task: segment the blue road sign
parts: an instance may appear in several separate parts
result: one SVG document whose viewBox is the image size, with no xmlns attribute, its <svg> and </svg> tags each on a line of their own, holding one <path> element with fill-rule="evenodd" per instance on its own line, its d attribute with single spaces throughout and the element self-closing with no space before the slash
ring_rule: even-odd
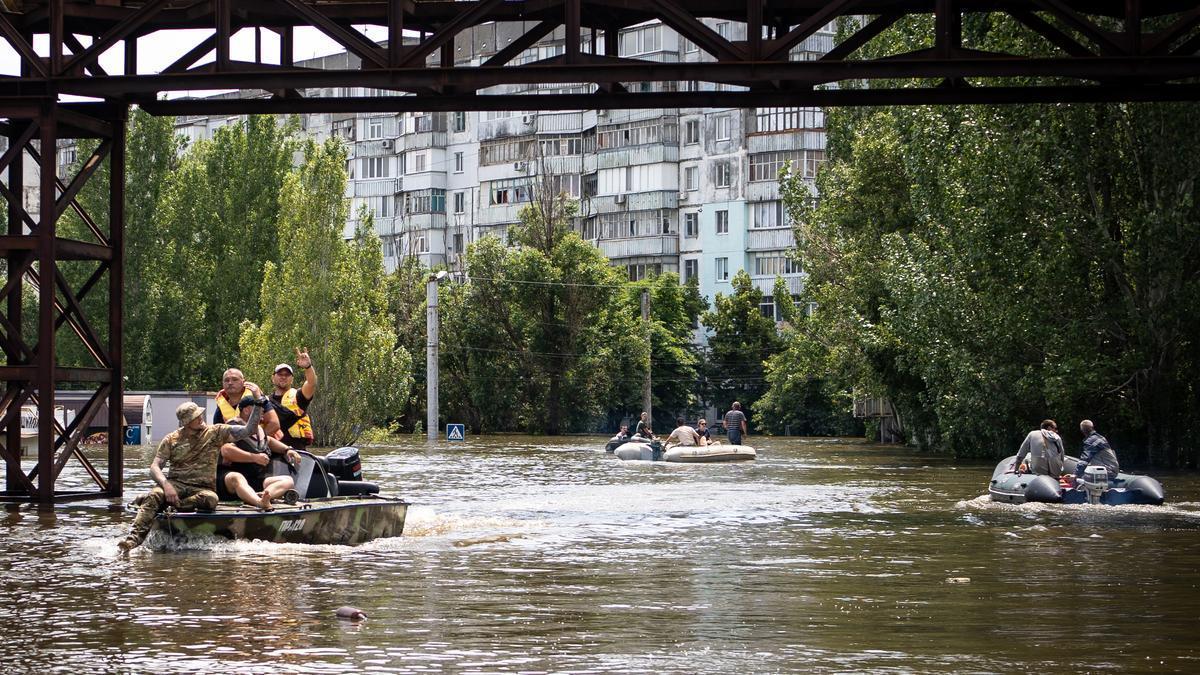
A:
<svg viewBox="0 0 1200 675">
<path fill-rule="evenodd" d="M 446 433 L 448 441 L 463 441 L 465 438 L 465 424 L 448 424 Z"/>
</svg>

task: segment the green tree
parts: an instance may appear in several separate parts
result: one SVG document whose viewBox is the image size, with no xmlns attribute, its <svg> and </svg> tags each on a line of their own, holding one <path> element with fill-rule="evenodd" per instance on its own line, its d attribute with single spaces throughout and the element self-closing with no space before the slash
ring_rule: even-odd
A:
<svg viewBox="0 0 1200 675">
<path fill-rule="evenodd" d="M 410 386 L 411 356 L 398 342 L 388 309 L 380 243 L 365 213 L 351 242 L 341 239 L 347 213 L 344 199 L 346 151 L 339 141 L 333 138 L 320 146 L 309 140 L 304 146 L 305 164 L 286 177 L 279 199 L 281 264 L 267 263 L 261 283 L 261 322 L 243 321 L 240 338 L 243 366 L 248 375 L 267 377 L 273 364 L 290 356 L 295 346 L 309 347 L 319 376 L 319 390 L 310 409 L 318 445 L 351 444 L 363 429 L 396 417 Z"/>
<path fill-rule="evenodd" d="M 1125 457 L 1171 464 L 1196 462 L 1196 451 L 1182 440 L 1195 433 L 1196 390 L 1188 373 L 1196 364 L 1200 291 L 1196 188 L 1200 111 L 1194 104 L 975 106 L 834 111 L 829 115 L 831 164 L 818 177 L 821 200 L 815 203 L 793 182 L 785 190 L 799 226 L 797 238 L 809 278 L 807 296 L 821 307 L 797 339 L 811 342 L 801 353 L 843 391 L 890 396 L 916 441 L 957 454 L 1009 453 L 1024 432 L 1043 417 L 1097 418 Z M 1010 20 L 996 17 L 963 27 L 968 47 L 993 51 L 1024 50 L 1040 42 Z M 864 49 L 864 58 L 875 58 L 918 47 L 920 32 L 903 22 Z"/>
<path fill-rule="evenodd" d="M 651 373 L 651 393 L 654 429 L 674 428 L 676 415 L 688 417 L 698 409 L 701 397 L 699 368 L 700 357 L 692 337 L 700 316 L 708 307 L 695 282 L 681 285 L 675 273 L 650 276 L 646 281 L 628 284 L 624 296 L 624 314 L 638 318 L 635 338 L 645 340 L 646 330 L 640 321 L 641 295 L 644 288 L 650 295 L 649 353 Z M 627 361 L 623 364 L 626 376 L 618 385 L 622 395 L 618 406 L 609 413 L 609 424 L 629 416 L 636 417 L 643 403 L 644 362 L 636 363 Z"/>
<path fill-rule="evenodd" d="M 136 270 L 152 313 L 144 350 L 159 376 L 150 378 L 154 386 L 207 389 L 216 385 L 224 369 L 239 362 L 237 325 L 241 320 L 259 321 L 263 269 L 267 261 L 280 260 L 277 229 L 281 184 L 291 165 L 295 143 L 289 139 L 296 123 L 277 124 L 274 117 L 254 116 L 243 123 L 221 127 L 211 141 L 200 141 L 188 151 L 164 188 L 156 212 L 158 219 L 150 246 L 155 259 L 143 270 Z"/>
<path fill-rule="evenodd" d="M 461 318 L 442 333 L 445 340 L 455 340 L 445 351 L 458 361 L 460 385 L 470 390 L 468 397 L 482 424 L 490 428 L 517 428 L 552 434 L 593 426 L 625 378 L 622 367 L 645 356 L 644 340 L 636 340 L 636 319 L 617 303 L 622 280 L 597 249 L 567 227 L 577 206 L 560 195 L 540 197 L 521 213 L 522 222 L 509 232 L 515 246 L 509 248 L 493 237 L 484 237 L 469 248 L 466 268 L 472 280 L 462 296 Z"/>
<path fill-rule="evenodd" d="M 710 401 L 723 411 L 735 400 L 741 402 L 744 410 L 750 411 L 766 390 L 764 378 L 764 362 L 782 347 L 774 319 L 763 315 L 759 306 L 763 298 L 763 292 L 755 288 L 748 273 L 740 269 L 732 281 L 733 294 L 726 296 L 719 293 L 714 297 L 714 309 L 703 314 L 702 323 L 714 333 L 709 340 L 708 360 L 705 366 Z"/>
</svg>

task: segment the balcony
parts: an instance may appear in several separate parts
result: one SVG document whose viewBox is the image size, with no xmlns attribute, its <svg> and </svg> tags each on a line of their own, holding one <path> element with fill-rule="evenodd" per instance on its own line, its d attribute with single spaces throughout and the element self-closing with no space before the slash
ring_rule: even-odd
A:
<svg viewBox="0 0 1200 675">
<path fill-rule="evenodd" d="M 430 131 L 407 134 L 399 139 L 400 146 L 404 150 L 417 150 L 431 148 L 445 148 L 447 144 L 447 133 L 444 131 Z"/>
<path fill-rule="evenodd" d="M 361 179 L 352 181 L 353 191 L 353 197 L 359 197 L 389 196 L 400 192 L 402 188 L 402 179 L 398 178 L 389 178 L 387 179 Z"/>
<path fill-rule="evenodd" d="M 796 246 L 793 232 L 789 226 L 781 228 L 759 229 L 752 228 L 747 231 L 746 250 L 749 251 L 790 249 Z"/>
<path fill-rule="evenodd" d="M 656 235 L 599 240 L 597 246 L 603 254 L 611 260 L 616 260 L 628 258 L 652 256 L 677 256 L 679 252 L 679 234 L 661 234 Z"/>
</svg>

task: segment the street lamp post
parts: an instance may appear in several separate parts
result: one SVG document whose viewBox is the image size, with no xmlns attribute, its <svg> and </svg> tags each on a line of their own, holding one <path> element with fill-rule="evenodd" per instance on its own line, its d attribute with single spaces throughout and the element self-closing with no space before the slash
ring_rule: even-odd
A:
<svg viewBox="0 0 1200 675">
<path fill-rule="evenodd" d="M 427 440 L 436 441 L 439 434 L 439 390 L 438 349 L 439 339 L 438 284 L 449 275 L 444 269 L 428 276 L 427 282 Z"/>
</svg>

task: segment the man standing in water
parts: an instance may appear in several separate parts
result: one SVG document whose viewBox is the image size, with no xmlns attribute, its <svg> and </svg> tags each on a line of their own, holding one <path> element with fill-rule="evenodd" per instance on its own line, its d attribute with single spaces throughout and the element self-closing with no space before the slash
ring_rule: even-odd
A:
<svg viewBox="0 0 1200 675">
<path fill-rule="evenodd" d="M 315 395 L 318 379 L 311 358 L 306 349 L 296 347 L 296 365 L 304 371 L 304 382 L 299 391 L 293 387 L 293 372 L 290 364 L 282 363 L 276 366 L 272 377 L 274 391 L 270 398 L 279 421 L 280 432 L 275 436 L 289 447 L 306 450 L 314 438 L 311 419 L 307 413 L 307 409 Z"/>
<path fill-rule="evenodd" d="M 1047 475 L 1058 478 L 1062 473 L 1065 452 L 1061 438 L 1058 434 L 1056 424 L 1053 420 L 1047 419 L 1040 424 L 1040 429 L 1029 432 L 1019 449 L 1014 464 L 1018 473 L 1031 472 L 1036 475 Z M 1028 466 L 1024 463 L 1028 457 Z"/>
<path fill-rule="evenodd" d="M 731 406 L 731 410 L 726 413 L 724 417 L 724 422 L 729 443 L 736 445 L 741 445 L 743 435 L 748 433 L 747 430 L 746 415 L 741 411 L 741 406 L 738 401 L 734 401 Z"/>
<path fill-rule="evenodd" d="M 140 507 L 128 535 L 117 544 L 123 555 L 144 541 L 157 513 L 170 506 L 182 511 L 196 510 L 211 511 L 216 508 L 218 501 L 215 482 L 221 445 L 246 438 L 255 430 L 267 401 L 255 387 L 253 409 L 245 426 L 220 424 L 206 425 L 203 418 L 204 410 L 192 402 L 183 403 L 175 410 L 181 428 L 167 435 L 160 443 L 150 467 L 150 474 L 157 486 L 140 499 Z M 169 465 L 170 475 L 163 474 L 163 464 Z"/>
</svg>

